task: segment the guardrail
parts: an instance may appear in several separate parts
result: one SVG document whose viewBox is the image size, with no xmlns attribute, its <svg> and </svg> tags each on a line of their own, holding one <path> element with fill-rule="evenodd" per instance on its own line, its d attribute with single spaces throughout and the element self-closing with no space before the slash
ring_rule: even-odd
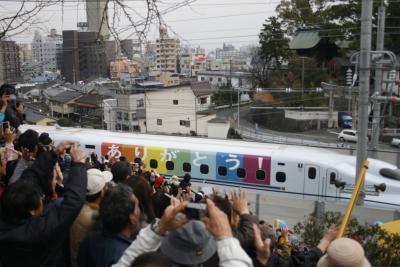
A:
<svg viewBox="0 0 400 267">
<path fill-rule="evenodd" d="M 247 138 L 253 140 L 272 143 L 286 144 L 307 146 L 327 148 L 339 148 L 352 149 L 351 145 L 346 144 L 342 143 L 331 143 L 311 140 L 307 140 L 302 138 L 297 138 L 281 136 L 274 135 L 270 135 L 257 133 L 254 129 L 243 127 L 239 128 L 241 129 L 237 129 L 239 133 L 242 137 Z"/>
</svg>

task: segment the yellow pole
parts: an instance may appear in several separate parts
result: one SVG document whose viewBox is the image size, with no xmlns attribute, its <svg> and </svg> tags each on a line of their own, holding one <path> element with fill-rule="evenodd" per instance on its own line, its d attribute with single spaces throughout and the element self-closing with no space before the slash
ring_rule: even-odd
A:
<svg viewBox="0 0 400 267">
<path fill-rule="evenodd" d="M 363 166 L 359 174 L 356 185 L 353 192 L 352 197 L 349 203 L 345 214 L 341 225 L 338 233 L 337 238 L 342 238 L 346 229 L 352 214 L 353 210 L 358 198 L 361 189 L 363 184 L 366 172 L 368 168 L 369 163 L 366 159 L 363 164 Z"/>
</svg>

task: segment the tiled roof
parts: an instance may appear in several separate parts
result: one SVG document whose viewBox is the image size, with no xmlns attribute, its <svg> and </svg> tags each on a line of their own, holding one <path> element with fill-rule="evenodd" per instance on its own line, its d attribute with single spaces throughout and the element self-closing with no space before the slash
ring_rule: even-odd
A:
<svg viewBox="0 0 400 267">
<path fill-rule="evenodd" d="M 192 82 L 191 84 L 191 88 L 195 96 L 198 97 L 207 95 L 211 95 L 213 92 L 213 91 L 209 82 L 207 81 L 203 81 L 205 82 Z"/>
<path fill-rule="evenodd" d="M 49 99 L 53 102 L 65 103 L 70 101 L 80 96 L 81 94 L 80 92 L 72 91 L 65 91 Z"/>
</svg>

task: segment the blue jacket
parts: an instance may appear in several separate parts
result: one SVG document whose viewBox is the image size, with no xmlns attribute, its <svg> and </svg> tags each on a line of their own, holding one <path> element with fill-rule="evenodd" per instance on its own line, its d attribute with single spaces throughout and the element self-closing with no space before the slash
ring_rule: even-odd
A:
<svg viewBox="0 0 400 267">
<path fill-rule="evenodd" d="M 99 233 L 85 239 L 81 244 L 79 249 L 78 256 L 78 267 L 109 267 L 118 262 L 122 255 L 124 251 L 128 248 L 132 241 L 132 240 L 124 236 L 119 234 L 103 233 Z"/>
</svg>

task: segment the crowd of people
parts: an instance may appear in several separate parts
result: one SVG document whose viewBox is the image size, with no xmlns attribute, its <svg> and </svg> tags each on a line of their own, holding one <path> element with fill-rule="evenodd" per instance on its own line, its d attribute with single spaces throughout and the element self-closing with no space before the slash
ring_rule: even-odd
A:
<svg viewBox="0 0 400 267">
<path fill-rule="evenodd" d="M 349 238 L 336 239 L 337 233 L 336 225 L 329 228 L 317 247 L 296 249 L 291 246 L 295 239 L 284 226 L 262 221 L 250 212 L 245 191 L 239 190 L 228 193 L 195 191 L 191 183 L 191 175 L 164 177 L 153 170 L 147 172 L 143 162 L 130 162 L 123 156 L 119 158 L 99 157 L 94 152 L 87 156 L 79 143 L 66 140 L 55 145 L 50 135 L 29 130 L 20 133 L 18 129 L 23 120 L 23 104 L 11 105 L 12 86 L 5 85 L 0 88 L 1 107 L 0 116 L 3 120 L 2 135 L 3 146 L 0 150 L 1 199 L 0 204 L 0 266 L 43 266 L 114 267 L 222 266 L 227 267 L 264 266 L 273 267 L 278 266 L 359 267 L 370 266 L 359 243 Z"/>
</svg>

